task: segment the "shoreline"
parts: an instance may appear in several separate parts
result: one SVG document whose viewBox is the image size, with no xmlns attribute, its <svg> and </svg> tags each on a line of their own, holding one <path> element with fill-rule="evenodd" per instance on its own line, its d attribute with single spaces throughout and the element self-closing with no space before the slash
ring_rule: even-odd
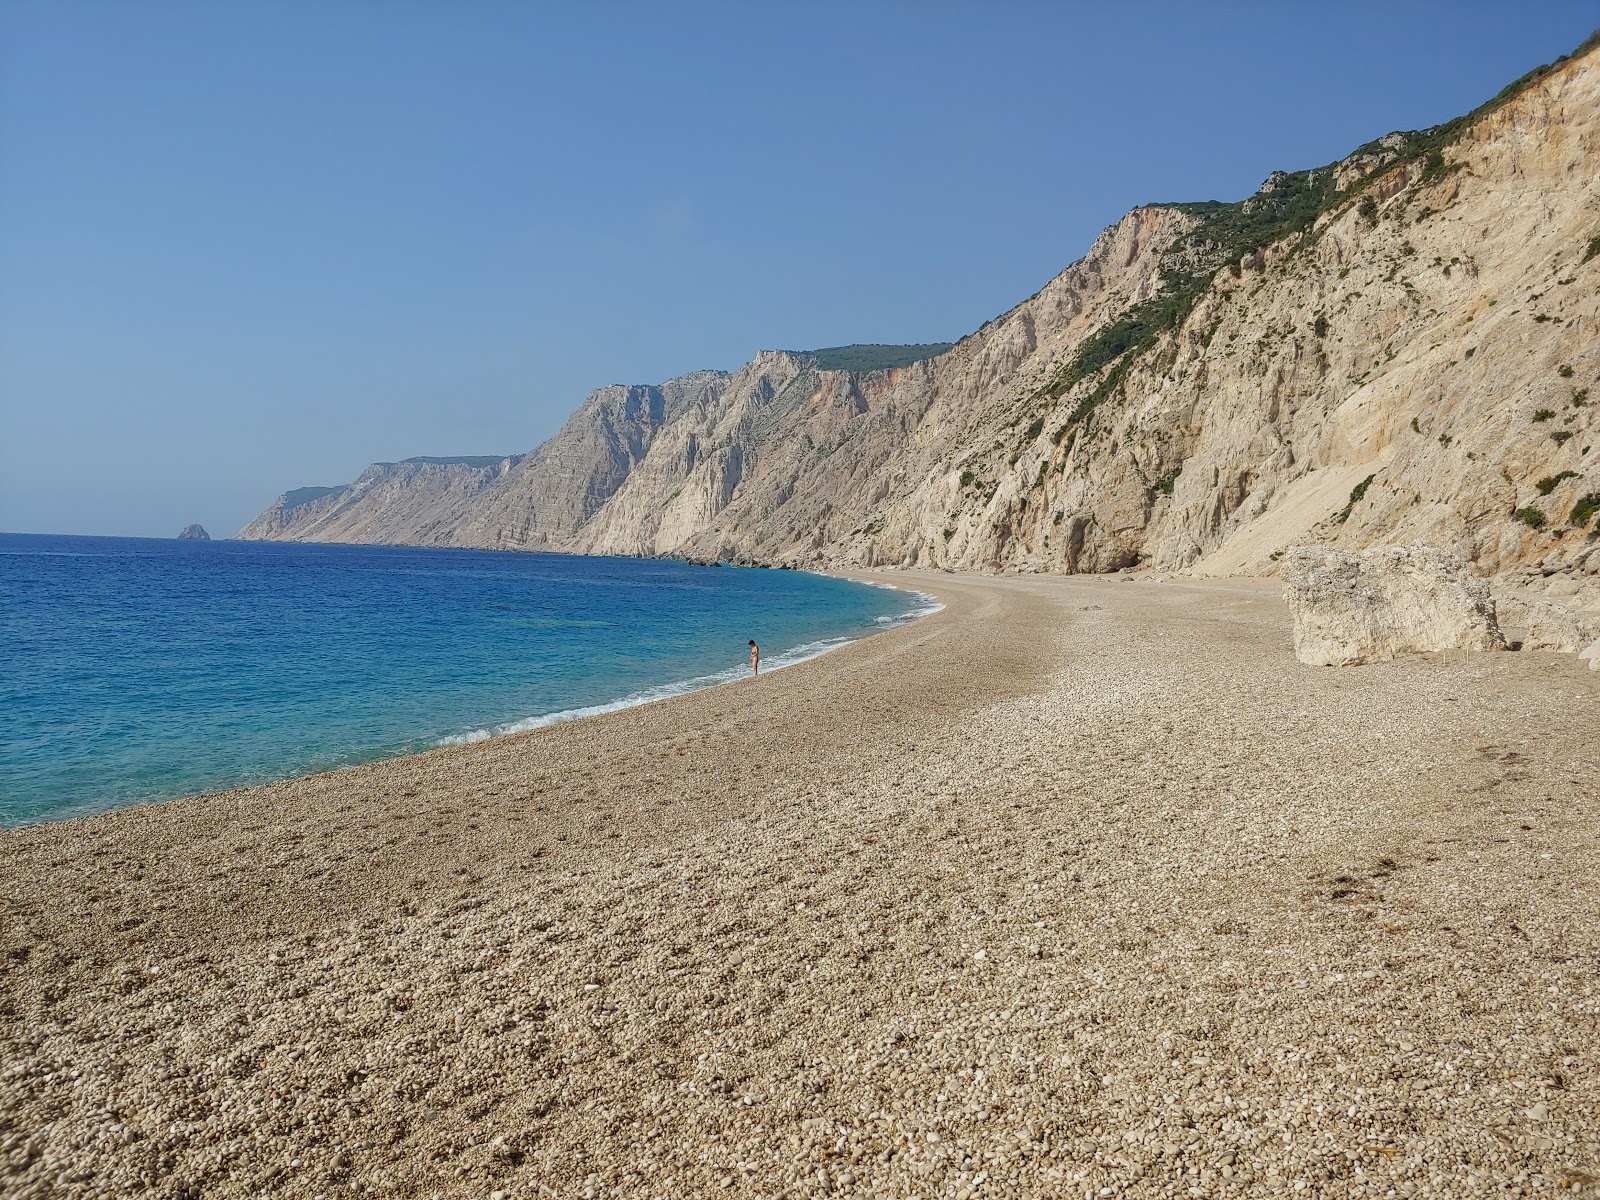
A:
<svg viewBox="0 0 1600 1200">
<path fill-rule="evenodd" d="M 616 700 L 519 719 L 490 730 L 475 730 L 465 735 L 452 735 L 437 740 L 429 750 L 477 743 L 604 715 L 736 683 L 748 677 L 744 665 L 717 672 L 649 687 Z M 777 652 L 770 660 L 763 655 L 762 670 L 769 673 L 797 667 L 863 639 L 888 633 L 936 613 L 944 607 L 928 592 L 875 583 L 840 574 L 817 572 L 840 580 L 904 592 L 925 601 L 930 606 L 894 617 L 879 614 L 873 625 L 854 635 L 845 635 L 802 644 Z"/>
<path fill-rule="evenodd" d="M 460 733 L 441 735 L 429 744 L 414 749 L 384 753 L 375 758 L 326 766 L 309 771 L 215 789 L 145 800 L 84 802 L 65 810 L 0 825 L 0 833 L 64 821 L 88 820 L 127 810 L 207 797 L 223 797 L 232 793 L 373 766 L 443 749 L 475 744 L 659 702 L 740 681 L 747 674 L 747 665 L 662 683 L 590 705 L 542 713 Z M 857 641 L 895 630 L 940 610 L 942 606 L 929 592 L 819 571 L 829 577 L 870 587 L 902 592 L 924 602 L 923 606 L 895 616 L 879 614 L 872 626 L 861 627 L 860 631 L 800 644 L 763 657 L 763 672 L 775 672 L 808 662 Z"/>
<path fill-rule="evenodd" d="M 1567 655 L 1426 656 L 1344 671 L 1295 663 L 1277 587 L 1252 581 L 1161 582 L 1133 577 L 964 576 L 894 571 L 945 601 L 945 610 L 769 676 L 531 732 L 271 785 L 0 833 L 0 1121 L 13 1135 L 0 1162 L 8 1194 L 492 1196 L 950 1196 L 1213 1195 L 1539 1194 L 1584 1178 L 1600 1157 L 1600 886 L 1591 867 L 1600 845 L 1600 680 Z"/>
<path fill-rule="evenodd" d="M 229 797 L 373 770 L 432 755 L 535 734 L 559 726 L 595 720 L 641 708 L 649 708 L 748 681 L 747 666 L 725 672 L 662 685 L 597 705 L 521 719 L 481 736 L 448 736 L 423 749 L 237 787 L 193 793 L 56 817 L 49 816 L 0 828 L 0 836 L 48 826 L 99 820 L 130 812 Z M 907 588 L 888 582 L 879 583 L 849 575 L 819 572 L 844 581 L 896 590 L 925 600 L 932 606 L 891 619 L 887 626 L 869 628 L 856 636 L 843 636 L 820 643 L 808 643 L 779 653 L 772 666 L 763 658 L 763 676 L 804 666 L 856 644 L 907 628 L 941 612 L 948 606 L 930 590 Z M 782 656 L 813 646 L 822 647 L 793 661 L 781 661 Z"/>
</svg>

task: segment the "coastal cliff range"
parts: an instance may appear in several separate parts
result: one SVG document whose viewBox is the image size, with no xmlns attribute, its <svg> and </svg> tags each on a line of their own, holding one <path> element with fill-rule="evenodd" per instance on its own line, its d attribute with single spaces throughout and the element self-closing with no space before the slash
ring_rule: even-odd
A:
<svg viewBox="0 0 1600 1200">
<path fill-rule="evenodd" d="M 1574 580 L 1588 602 L 1600 560 L 1600 55 L 1591 41 L 1575 55 L 1518 82 L 1472 114 L 1432 130 L 1387 136 L 1322 169 L 1275 174 L 1242 203 L 1154 204 L 1130 212 L 1036 294 L 939 354 L 930 346 L 881 366 L 824 352 L 763 351 L 736 372 L 699 371 L 658 385 L 604 388 L 591 395 L 553 438 L 524 456 L 377 464 L 345 488 L 291 491 L 239 533 L 246 538 L 504 548 L 829 566 L 882 565 L 1078 572 L 1138 567 L 1203 574 L 1269 574 L 1288 545 L 1315 540 L 1354 550 L 1391 541 L 1432 544 L 1467 557 L 1486 575 Z"/>
</svg>

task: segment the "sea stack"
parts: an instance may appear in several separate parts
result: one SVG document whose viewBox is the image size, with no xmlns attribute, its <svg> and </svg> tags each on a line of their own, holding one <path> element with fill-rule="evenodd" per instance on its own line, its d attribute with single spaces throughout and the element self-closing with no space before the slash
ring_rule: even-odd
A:
<svg viewBox="0 0 1600 1200">
<path fill-rule="evenodd" d="M 179 540 L 192 540 L 207 541 L 211 540 L 210 536 L 200 523 L 192 523 L 184 527 L 178 536 Z"/>
</svg>

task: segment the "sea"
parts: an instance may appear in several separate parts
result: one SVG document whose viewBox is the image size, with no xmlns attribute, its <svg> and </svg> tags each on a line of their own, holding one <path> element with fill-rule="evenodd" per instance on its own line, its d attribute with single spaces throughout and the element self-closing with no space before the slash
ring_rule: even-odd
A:
<svg viewBox="0 0 1600 1200">
<path fill-rule="evenodd" d="M 748 674 L 748 638 L 761 644 L 763 671 L 780 669 L 936 609 L 926 594 L 799 571 L 696 566 L 674 561 L 448 549 L 0 534 L 0 828 L 288 778 L 511 733 L 726 683 Z"/>
</svg>

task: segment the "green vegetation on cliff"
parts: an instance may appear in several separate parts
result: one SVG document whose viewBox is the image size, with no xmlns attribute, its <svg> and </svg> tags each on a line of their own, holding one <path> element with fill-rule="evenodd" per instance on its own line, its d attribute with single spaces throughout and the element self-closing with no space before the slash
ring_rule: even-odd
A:
<svg viewBox="0 0 1600 1200">
<path fill-rule="evenodd" d="M 1161 334 L 1181 327 L 1222 267 L 1236 268 L 1244 258 L 1294 235 L 1309 236 L 1318 218 L 1361 193 L 1372 179 L 1421 161 L 1420 183 L 1433 184 L 1454 172 L 1441 153 L 1475 124 L 1573 56 L 1564 56 L 1515 80 L 1488 102 L 1448 122 L 1420 131 L 1393 133 L 1362 146 L 1346 159 L 1375 159 L 1377 164 L 1342 189 L 1336 185 L 1337 164 L 1295 172 L 1274 172 L 1254 195 L 1240 202 L 1202 201 L 1153 205 L 1177 210 L 1200 219 L 1195 228 L 1176 240 L 1163 256 L 1163 292 L 1132 307 L 1084 341 L 1073 358 L 1057 370 L 1033 398 L 1055 400 L 1111 364 L 1118 363 L 1078 405 L 1072 419 L 1080 422 L 1119 387 L 1134 357 L 1153 346 Z M 1600 45 L 1599 30 L 1573 51 L 1575 56 Z M 1378 209 L 1369 196 L 1362 200 L 1362 214 L 1375 221 Z"/>
<path fill-rule="evenodd" d="M 1275 172 L 1255 195 L 1241 202 L 1204 201 L 1161 205 L 1199 218 L 1199 223 L 1174 243 L 1164 256 L 1162 293 L 1136 305 L 1086 339 L 1075 356 L 1040 389 L 1040 395 L 1054 400 L 1116 361 L 1151 348 L 1162 333 L 1181 327 L 1220 269 L 1293 234 L 1306 232 L 1341 194 L 1335 185 L 1335 169 L 1330 166 L 1292 173 Z M 1080 402 L 1072 419 L 1083 420 L 1120 385 L 1127 366 L 1123 362 Z"/>
<path fill-rule="evenodd" d="M 862 344 L 818 349 L 810 352 L 816 367 L 822 370 L 837 370 L 860 372 L 893 369 L 938 356 L 949 350 L 954 343 L 934 343 L 902 345 Z"/>
<path fill-rule="evenodd" d="M 283 511 L 288 511 L 343 489 L 339 487 L 319 487 L 311 486 L 292 490 L 284 494 L 281 506 Z"/>
<path fill-rule="evenodd" d="M 478 468 L 495 466 L 506 460 L 508 456 L 461 456 L 449 457 L 417 456 L 402 461 L 406 464 L 455 465 Z M 509 456 L 515 458 L 519 456 Z"/>
</svg>

